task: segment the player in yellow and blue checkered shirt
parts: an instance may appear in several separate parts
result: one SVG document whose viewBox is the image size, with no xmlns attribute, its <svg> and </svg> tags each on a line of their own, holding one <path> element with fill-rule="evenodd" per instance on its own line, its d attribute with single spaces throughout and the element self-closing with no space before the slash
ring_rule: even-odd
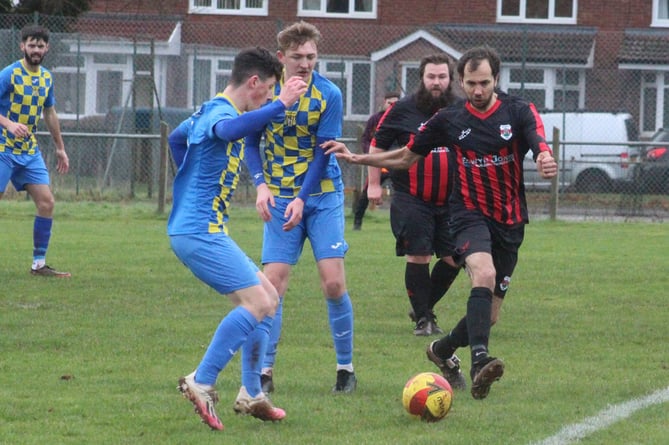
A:
<svg viewBox="0 0 669 445">
<path fill-rule="evenodd" d="M 33 263 L 30 272 L 34 275 L 56 277 L 70 277 L 70 273 L 58 271 L 46 265 L 45 258 L 51 235 L 54 206 L 54 198 L 50 188 L 50 177 L 38 145 L 35 134 L 40 117 L 42 116 L 56 146 L 57 172 L 65 174 L 69 168 L 69 160 L 65 151 L 58 118 L 54 107 L 53 76 L 41 64 L 49 48 L 49 31 L 41 26 L 31 25 L 22 29 L 20 48 L 24 55 L 23 59 L 17 61 L 4 68 L 0 74 L 0 200 L 4 194 L 5 189 L 10 180 L 17 191 L 26 191 L 32 197 L 37 210 L 34 222 L 33 236 L 34 240 Z"/>
<path fill-rule="evenodd" d="M 265 222 L 262 256 L 265 274 L 276 288 L 280 297 L 280 304 L 275 316 L 261 380 L 265 391 L 273 390 L 272 371 L 282 323 L 282 304 L 292 266 L 296 264 L 302 252 L 305 241 L 309 239 L 320 275 L 321 285 L 327 304 L 328 318 L 337 361 L 337 378 L 333 393 L 348 393 L 355 390 L 356 382 L 353 366 L 353 310 L 345 280 L 344 257 L 348 247 L 344 237 L 344 197 L 341 171 L 335 157 L 326 156 L 320 146 L 323 142 L 340 137 L 342 132 L 343 106 L 342 94 L 338 87 L 314 70 L 317 60 L 317 48 L 320 38 L 319 29 L 305 22 L 298 22 L 281 31 L 277 36 L 279 60 L 284 64 L 283 80 L 276 88 L 275 95 L 279 94 L 285 80 L 293 76 L 300 76 L 308 84 L 308 88 L 298 102 L 268 124 L 264 132 L 247 138 L 246 162 L 257 189 L 256 208 Z M 265 135 L 264 168 L 259 151 L 260 139 Z M 251 336 L 242 353 L 253 353 L 255 347 Z"/>
</svg>

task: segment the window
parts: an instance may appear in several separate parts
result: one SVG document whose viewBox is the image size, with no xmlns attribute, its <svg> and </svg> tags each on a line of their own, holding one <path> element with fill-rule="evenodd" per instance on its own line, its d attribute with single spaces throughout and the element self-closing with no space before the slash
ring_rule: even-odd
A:
<svg viewBox="0 0 669 445">
<path fill-rule="evenodd" d="M 60 117 L 67 118 L 71 116 L 81 115 L 85 114 L 86 78 L 85 61 L 83 57 L 79 57 L 75 54 L 59 52 L 53 57 L 51 71 L 54 77 L 56 108 Z"/>
<path fill-rule="evenodd" d="M 419 74 L 419 65 L 416 63 L 412 63 L 408 64 L 403 64 L 401 68 L 401 90 L 407 92 L 407 94 L 411 94 L 417 90 L 421 81 Z"/>
<path fill-rule="evenodd" d="M 60 117 L 69 117 L 66 115 L 83 115 L 85 112 L 85 88 L 82 88 L 86 81 L 85 71 L 77 73 L 76 70 L 68 69 L 53 69 L 53 73 L 55 89 L 56 109 Z"/>
<path fill-rule="evenodd" d="M 124 65 L 127 63 L 126 54 L 101 53 L 99 54 L 93 54 L 93 63 L 97 64 L 114 65 Z"/>
<path fill-rule="evenodd" d="M 318 62 L 317 71 L 338 86 L 342 92 L 344 108 L 344 117 L 347 119 L 367 119 L 371 113 L 372 107 L 372 98 L 370 93 L 372 82 L 371 64 L 369 62 L 355 61 L 330 61 L 322 59 Z"/>
<path fill-rule="evenodd" d="M 552 24 L 577 24 L 577 4 L 578 0 L 497 0 L 497 22 L 506 23 L 545 23 L 549 22 Z"/>
<path fill-rule="evenodd" d="M 647 72 L 642 74 L 641 85 L 641 96 L 640 113 L 641 131 L 643 136 L 650 136 L 659 128 L 669 128 L 669 72 Z"/>
<path fill-rule="evenodd" d="M 196 110 L 202 103 L 210 99 L 219 92 L 223 91 L 227 85 L 230 79 L 233 62 L 233 56 L 194 56 L 192 60 L 192 89 L 190 105 Z"/>
<path fill-rule="evenodd" d="M 204 59 L 197 59 L 193 61 L 193 70 L 192 68 L 193 78 L 192 99 L 191 104 L 195 110 L 196 108 L 205 101 L 212 97 L 211 78 L 211 61 Z"/>
<path fill-rule="evenodd" d="M 268 0 L 189 0 L 189 13 L 196 14 L 212 14 L 241 15 L 267 16 L 268 12 Z"/>
<path fill-rule="evenodd" d="M 652 0 L 652 19 L 651 26 L 665 27 L 669 27 L 669 0 Z"/>
<path fill-rule="evenodd" d="M 372 99 L 370 94 L 372 82 L 371 63 L 366 61 L 323 60 L 318 61 L 316 70 L 338 86 L 342 92 L 345 118 L 364 119 L 368 118 L 372 108 Z M 234 56 L 197 55 L 192 57 L 191 64 L 192 93 L 190 93 L 189 104 L 196 110 L 203 102 L 211 98 L 226 87 L 230 79 Z"/>
<path fill-rule="evenodd" d="M 96 113 L 101 114 L 107 114 L 112 108 L 121 106 L 123 74 L 121 71 L 97 71 L 96 89 L 97 93 L 96 102 Z"/>
<path fill-rule="evenodd" d="M 500 77 L 500 88 L 511 94 L 518 95 L 534 103 L 537 108 L 541 110 L 573 111 L 585 108 L 585 71 L 581 69 L 561 67 L 557 68 L 529 67 L 524 68 L 518 67 L 503 68 Z"/>
<path fill-rule="evenodd" d="M 376 17 L 377 0 L 299 0 L 298 7 L 298 16 L 325 17 L 344 17 L 349 18 L 372 19 Z"/>
</svg>

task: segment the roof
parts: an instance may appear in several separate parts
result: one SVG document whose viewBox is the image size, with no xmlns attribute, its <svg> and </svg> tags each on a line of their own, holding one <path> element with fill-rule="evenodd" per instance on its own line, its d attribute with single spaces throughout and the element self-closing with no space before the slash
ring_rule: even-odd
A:
<svg viewBox="0 0 669 445">
<path fill-rule="evenodd" d="M 596 28 L 590 27 L 530 25 L 472 25 L 438 24 L 431 27 L 432 33 L 451 46 L 463 52 L 469 48 L 494 42 L 494 47 L 499 53 L 504 63 L 519 63 L 525 61 L 535 63 L 561 63 L 587 65 L 591 65 L 591 61 L 597 32 Z"/>
<path fill-rule="evenodd" d="M 623 64 L 641 64 L 662 65 L 669 64 L 669 33 L 664 29 L 629 29 L 624 31 L 623 40 L 618 57 L 618 63 Z"/>
<path fill-rule="evenodd" d="M 592 66 L 597 28 L 567 25 L 493 24 L 454 24 L 442 23 L 419 26 L 371 24 L 367 22 L 349 21 L 344 24 L 338 21 L 324 21 L 316 23 L 323 36 L 318 52 L 323 56 L 341 56 L 367 58 L 384 57 L 421 38 L 441 48 L 448 48 L 455 55 L 475 46 L 493 43 L 505 64 L 529 62 L 549 64 L 553 63 Z M 286 24 L 270 17 L 248 20 L 229 20 L 224 18 L 195 20 L 186 20 L 180 16 L 86 13 L 77 20 L 77 30 L 85 36 L 98 40 L 101 36 L 130 39 L 168 41 L 175 30 L 176 23 L 183 22 L 181 41 L 186 44 L 235 49 L 252 45 L 261 45 L 273 49 L 276 45 L 275 34 Z M 630 56 L 643 57 L 669 63 L 669 36 L 663 36 L 661 32 L 641 31 L 625 32 L 625 44 L 621 55 L 627 63 L 631 60 L 645 64 Z M 225 32 L 212 33 L 217 27 Z"/>
<path fill-rule="evenodd" d="M 334 56 L 342 56 L 368 58 L 373 51 L 386 46 L 400 36 L 408 35 L 417 28 L 413 26 L 398 26 L 363 23 L 359 21 L 349 21 L 344 24 L 334 21 L 320 22 L 312 21 L 318 28 L 322 36 L 318 52 L 321 57 Z M 272 49 L 276 48 L 276 34 L 285 26 L 290 25 L 270 18 L 262 19 L 253 19 L 242 21 L 236 20 L 220 21 L 218 25 L 226 31 L 212 35 L 212 22 L 184 22 L 183 43 L 207 45 L 236 48 L 251 45 L 260 45 Z"/>
<path fill-rule="evenodd" d="M 97 40 L 113 38 L 120 39 L 150 41 L 168 41 L 177 26 L 184 18 L 177 16 L 144 15 L 130 14 L 112 14 L 86 13 L 79 17 L 70 29 L 71 32 L 79 32 L 83 38 Z"/>
</svg>

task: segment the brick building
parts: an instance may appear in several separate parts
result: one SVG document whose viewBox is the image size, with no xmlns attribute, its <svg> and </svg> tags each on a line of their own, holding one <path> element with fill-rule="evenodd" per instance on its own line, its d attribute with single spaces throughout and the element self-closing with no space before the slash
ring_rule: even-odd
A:
<svg viewBox="0 0 669 445">
<path fill-rule="evenodd" d="M 618 0 L 614 3 L 602 0 L 474 0 L 469 2 L 382 0 L 161 0 L 148 1 L 94 0 L 90 11 L 70 25 L 60 41 L 63 50 L 52 69 L 59 78 L 61 102 L 69 105 L 58 109 L 63 119 L 104 114 L 113 107 L 129 104 L 191 110 L 226 85 L 233 55 L 243 46 L 260 45 L 274 49 L 276 32 L 287 24 L 303 19 L 318 25 L 324 37 L 320 50 L 319 70 L 338 84 L 344 93 L 347 128 L 349 132 L 372 113 L 387 89 L 415 90 L 419 58 L 430 52 L 444 51 L 456 59 L 469 47 L 485 43 L 496 48 L 503 58 L 502 88 L 529 98 L 542 110 L 628 111 L 637 119 L 640 137 L 650 136 L 656 128 L 669 125 L 669 0 Z"/>
</svg>

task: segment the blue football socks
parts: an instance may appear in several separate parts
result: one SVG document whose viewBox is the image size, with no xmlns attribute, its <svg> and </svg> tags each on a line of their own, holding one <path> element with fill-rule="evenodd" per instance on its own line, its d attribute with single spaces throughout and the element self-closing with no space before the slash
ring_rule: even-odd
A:
<svg viewBox="0 0 669 445">
<path fill-rule="evenodd" d="M 44 264 L 46 254 L 51 236 L 52 220 L 51 218 L 46 218 L 39 216 L 35 216 L 34 222 L 33 237 L 34 242 L 33 259 L 34 263 Z"/>
<path fill-rule="evenodd" d="M 338 365 L 348 365 L 352 363 L 353 355 L 353 310 L 350 298 L 346 291 L 340 298 L 334 299 L 326 299 L 327 303 L 329 322 L 334 343 L 337 361 Z"/>
<path fill-rule="evenodd" d="M 227 314 L 220 323 L 215 332 L 207 350 L 201 362 L 197 368 L 195 379 L 196 383 L 210 385 L 214 385 L 219 374 L 247 339 L 249 335 L 259 323 L 251 313 L 245 308 L 238 306 Z"/>
<path fill-rule="evenodd" d="M 241 376 L 241 382 L 251 397 L 257 396 L 261 391 L 260 374 L 273 323 L 272 317 L 267 316 L 256 327 L 251 333 L 242 347 Z"/>
<path fill-rule="evenodd" d="M 282 326 L 283 296 L 279 296 L 279 303 L 275 314 L 269 335 L 269 339 L 265 356 L 262 367 L 263 369 L 268 368 L 273 368 L 275 362 L 278 345 L 280 338 Z"/>
</svg>

